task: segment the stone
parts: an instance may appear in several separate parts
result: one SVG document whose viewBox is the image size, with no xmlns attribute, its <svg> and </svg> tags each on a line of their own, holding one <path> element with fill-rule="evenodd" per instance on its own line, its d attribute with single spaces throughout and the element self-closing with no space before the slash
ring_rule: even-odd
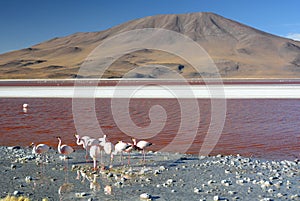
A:
<svg viewBox="0 0 300 201">
<path fill-rule="evenodd" d="M 141 195 L 140 193 L 140 198 L 143 199 L 151 199 L 151 195 L 147 193 L 142 193 Z"/>
</svg>

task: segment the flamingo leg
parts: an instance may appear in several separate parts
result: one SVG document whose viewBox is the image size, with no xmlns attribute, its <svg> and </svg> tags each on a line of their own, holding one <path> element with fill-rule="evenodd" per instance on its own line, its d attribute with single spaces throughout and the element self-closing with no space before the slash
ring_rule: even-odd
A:
<svg viewBox="0 0 300 201">
<path fill-rule="evenodd" d="M 121 165 L 123 165 L 123 151 L 121 151 L 120 157 Z"/>
<path fill-rule="evenodd" d="M 100 162 L 102 166 L 103 164 L 102 151 L 103 150 L 100 150 Z"/>
<path fill-rule="evenodd" d="M 128 164 L 130 167 L 130 160 L 131 154 L 129 152 L 128 159 Z"/>
<path fill-rule="evenodd" d="M 86 148 L 86 154 L 85 157 L 87 163 L 88 161 L 88 150 Z"/>
<path fill-rule="evenodd" d="M 47 158 L 46 153 L 45 155 L 42 154 L 41 158 L 42 156 L 41 168 L 42 176 L 45 171 L 45 167 L 46 167 L 44 163 L 45 163 Z"/>
<path fill-rule="evenodd" d="M 94 170 L 97 170 L 97 163 L 96 158 L 93 158 L 93 164 Z"/>
<path fill-rule="evenodd" d="M 110 159 L 110 166 L 112 167 L 113 166 L 113 162 L 114 156 L 115 155 L 111 154 Z"/>
<path fill-rule="evenodd" d="M 68 184 L 68 158 L 66 158 L 65 161 L 65 173 L 66 175 L 65 180 Z"/>
</svg>

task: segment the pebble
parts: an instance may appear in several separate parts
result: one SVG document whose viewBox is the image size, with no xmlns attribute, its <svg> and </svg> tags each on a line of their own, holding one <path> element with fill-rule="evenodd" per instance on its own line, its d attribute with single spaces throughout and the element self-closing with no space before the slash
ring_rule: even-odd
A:
<svg viewBox="0 0 300 201">
<path fill-rule="evenodd" d="M 283 194 L 281 193 L 277 193 L 276 197 L 277 196 L 279 198 L 283 197 Z"/>
<path fill-rule="evenodd" d="M 295 200 L 297 199 L 297 201 L 299 197 L 300 199 L 300 195 L 296 194 L 294 195 L 292 195 L 291 194 L 290 199 Z"/>
<path fill-rule="evenodd" d="M 142 193 L 141 195 L 140 193 L 140 198 L 143 199 L 151 199 L 151 195 L 147 193 Z"/>
<path fill-rule="evenodd" d="M 206 156 L 200 156 L 199 159 L 202 160 L 206 158 Z"/>
<path fill-rule="evenodd" d="M 197 194 L 201 192 L 202 190 L 199 188 L 194 187 L 193 191 L 195 192 L 193 193 L 197 193 Z"/>
<path fill-rule="evenodd" d="M 216 183 L 216 181 L 212 180 L 210 180 L 206 183 L 209 185 L 214 184 L 212 183 Z"/>
<path fill-rule="evenodd" d="M 231 185 L 231 181 L 227 180 L 222 180 L 221 183 L 222 184 L 225 186 L 227 186 Z"/>
<path fill-rule="evenodd" d="M 246 180 L 240 179 L 242 180 L 236 180 L 236 184 L 243 185 L 248 182 L 244 181 Z"/>
<path fill-rule="evenodd" d="M 233 195 L 237 193 L 238 192 L 232 191 L 228 191 L 229 196 L 230 195 Z"/>
<path fill-rule="evenodd" d="M 264 183 L 265 187 L 269 187 L 272 186 L 272 183 L 268 181 L 265 181 Z"/>
<path fill-rule="evenodd" d="M 166 182 L 167 185 L 170 185 L 174 182 L 176 182 L 172 179 L 168 179 Z"/>
<path fill-rule="evenodd" d="M 26 176 L 25 181 L 27 182 L 31 182 L 33 180 L 31 176 Z"/>
<path fill-rule="evenodd" d="M 17 195 L 23 194 L 21 192 L 16 190 L 16 191 L 13 192 L 14 197 L 15 196 L 19 196 Z"/>
<path fill-rule="evenodd" d="M 123 182 L 119 181 L 120 182 L 116 182 L 114 185 L 114 186 L 119 187 L 121 187 L 123 184 Z"/>
<path fill-rule="evenodd" d="M 264 198 L 259 201 L 272 201 L 272 199 L 270 198 Z"/>
<path fill-rule="evenodd" d="M 86 192 L 82 192 L 80 193 L 75 193 L 75 196 L 78 197 L 84 197 L 88 195 Z"/>
</svg>

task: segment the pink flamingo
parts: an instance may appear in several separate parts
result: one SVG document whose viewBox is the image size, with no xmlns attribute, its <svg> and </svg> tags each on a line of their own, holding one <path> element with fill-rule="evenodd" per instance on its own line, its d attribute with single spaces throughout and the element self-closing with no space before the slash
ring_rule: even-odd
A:
<svg viewBox="0 0 300 201">
<path fill-rule="evenodd" d="M 33 147 L 32 152 L 34 154 L 42 154 L 48 152 L 50 148 L 49 147 L 49 146 L 45 144 L 41 144 L 35 145 L 33 141 L 30 146 L 31 147 Z"/>
<path fill-rule="evenodd" d="M 58 146 L 58 152 L 61 154 L 65 155 L 67 157 L 64 159 L 67 159 L 67 168 L 68 166 L 68 159 L 67 155 L 72 154 L 70 153 L 74 152 L 74 149 L 72 147 L 65 144 L 61 145 L 62 142 L 60 137 L 57 137 L 58 141 L 59 141 Z"/>
<path fill-rule="evenodd" d="M 43 163 L 45 159 L 44 156 L 45 156 L 44 153 L 48 152 L 50 148 L 49 146 L 45 144 L 41 144 L 35 145 L 33 141 L 29 147 L 33 147 L 32 150 L 32 154 L 36 154 L 41 155 L 41 161 L 42 159 L 41 166 L 41 171 L 43 171 Z"/>
</svg>

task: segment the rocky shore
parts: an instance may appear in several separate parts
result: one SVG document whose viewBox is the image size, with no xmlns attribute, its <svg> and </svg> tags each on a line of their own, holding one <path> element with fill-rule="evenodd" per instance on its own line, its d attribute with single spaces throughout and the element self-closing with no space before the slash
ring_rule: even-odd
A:
<svg viewBox="0 0 300 201">
<path fill-rule="evenodd" d="M 32 200 L 87 200 L 91 201 L 100 200 L 175 200 L 248 200 L 300 200 L 300 161 L 270 161 L 253 158 L 247 158 L 240 156 L 212 156 L 208 157 L 182 154 L 176 154 L 156 152 L 148 152 L 146 156 L 146 163 L 141 162 L 142 156 L 139 152 L 131 154 L 130 165 L 128 165 L 127 156 L 121 161 L 119 156 L 115 157 L 113 168 L 100 168 L 96 171 L 92 169 L 92 162 L 85 162 L 85 150 L 77 150 L 69 156 L 67 171 L 65 162 L 55 150 L 51 149 L 45 157 L 33 155 L 30 149 L 16 146 L 14 147 L 0 147 L 1 159 L 0 199 L 10 195 L 28 197 Z M 108 156 L 104 156 L 104 161 L 107 166 L 109 162 Z"/>
</svg>

